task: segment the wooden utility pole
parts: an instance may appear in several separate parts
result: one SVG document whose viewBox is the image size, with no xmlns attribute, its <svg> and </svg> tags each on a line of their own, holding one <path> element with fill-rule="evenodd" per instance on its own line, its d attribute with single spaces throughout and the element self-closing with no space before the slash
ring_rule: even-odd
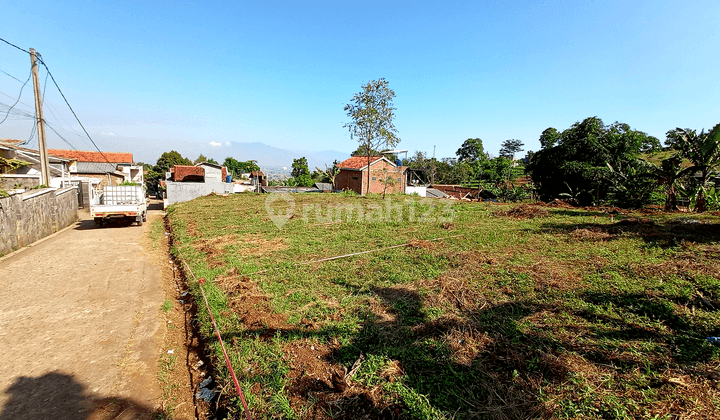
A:
<svg viewBox="0 0 720 420">
<path fill-rule="evenodd" d="M 42 98 L 40 92 L 37 61 L 36 56 L 36 51 L 32 48 L 30 48 L 31 65 L 34 88 L 35 105 L 37 122 L 37 129 L 41 166 L 41 185 L 50 186 L 50 179 L 47 149 L 45 139 L 44 120 L 42 114 Z"/>
</svg>

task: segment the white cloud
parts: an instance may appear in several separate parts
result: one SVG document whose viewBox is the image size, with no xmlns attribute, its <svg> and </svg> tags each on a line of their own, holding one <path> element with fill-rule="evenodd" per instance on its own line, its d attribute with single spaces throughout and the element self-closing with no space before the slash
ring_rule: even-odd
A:
<svg viewBox="0 0 720 420">
<path fill-rule="evenodd" d="M 231 143 L 229 142 L 224 143 L 229 146 L 230 146 Z"/>
<path fill-rule="evenodd" d="M 102 132 L 101 134 L 109 136 L 115 136 L 115 133 L 111 132 Z"/>
<path fill-rule="evenodd" d="M 212 146 L 216 147 L 218 146 L 222 146 L 222 144 L 217 142 L 211 141 L 209 144 Z"/>
</svg>

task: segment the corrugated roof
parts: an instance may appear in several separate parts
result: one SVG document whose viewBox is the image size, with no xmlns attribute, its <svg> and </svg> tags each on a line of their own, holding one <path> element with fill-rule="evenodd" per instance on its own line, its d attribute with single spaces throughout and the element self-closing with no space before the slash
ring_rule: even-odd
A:
<svg viewBox="0 0 720 420">
<path fill-rule="evenodd" d="M 112 173 L 117 170 L 117 165 L 112 163 L 85 162 L 79 161 L 77 163 L 77 173 L 94 174 L 104 174 L 109 172 Z"/>
<path fill-rule="evenodd" d="M 89 162 L 120 163 L 133 164 L 133 158 L 132 153 L 120 152 L 103 152 L 83 151 L 59 149 L 48 149 L 48 153 L 55 156 L 67 158 L 75 160 L 79 162 Z"/>
<path fill-rule="evenodd" d="M 368 160 L 367 156 L 354 156 L 338 164 L 338 168 L 343 169 L 349 169 L 360 170 L 366 167 Z M 378 160 L 383 159 L 383 156 L 370 156 L 371 165 Z"/>
</svg>

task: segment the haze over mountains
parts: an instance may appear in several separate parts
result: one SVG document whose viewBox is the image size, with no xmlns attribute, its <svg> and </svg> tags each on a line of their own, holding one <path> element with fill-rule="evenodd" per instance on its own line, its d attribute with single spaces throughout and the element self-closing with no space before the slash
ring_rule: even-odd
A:
<svg viewBox="0 0 720 420">
<path fill-rule="evenodd" d="M 282 149 L 259 142 L 218 142 L 200 143 L 178 140 L 148 140 L 108 135 L 101 135 L 94 138 L 102 151 L 129 152 L 133 153 L 135 161 L 154 164 L 162 153 L 174 150 L 193 161 L 201 154 L 208 158 L 212 158 L 221 163 L 229 156 L 241 161 L 256 160 L 260 167 L 285 167 L 290 168 L 294 159 L 303 157 L 307 158 L 310 171 L 317 167 L 324 169 L 326 163 L 329 167 L 336 160 L 341 161 L 350 157 L 350 152 L 344 152 L 335 150 L 315 151 Z M 66 144 L 51 144 L 51 147 L 62 148 L 67 148 Z M 348 143 L 347 146 L 354 148 L 358 145 Z"/>
</svg>

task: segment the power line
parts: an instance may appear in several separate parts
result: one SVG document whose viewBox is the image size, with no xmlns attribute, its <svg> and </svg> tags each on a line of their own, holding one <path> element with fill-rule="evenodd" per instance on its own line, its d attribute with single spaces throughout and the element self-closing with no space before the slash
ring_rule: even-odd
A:
<svg viewBox="0 0 720 420">
<path fill-rule="evenodd" d="M 21 80 L 10 74 L 0 69 L 0 73 L 1 72 L 10 77 L 21 83 L 24 83 Z"/>
<path fill-rule="evenodd" d="M 87 131 L 71 106 L 68 101 L 64 94 L 60 88 L 51 72 L 39 53 L 36 53 L 38 60 L 45 68 L 48 74 L 64 100 L 66 104 L 81 127 L 87 136 L 98 151 L 102 155 L 106 162 L 112 164 L 109 160 L 96 144 Z"/>
<path fill-rule="evenodd" d="M 30 52 L 29 51 L 17 46 L 18 45 L 13 44 L 6 40 L 2 38 L 0 38 L 0 41 L 4 42 L 9 45 L 15 48 L 28 54 L 30 54 Z"/>
<path fill-rule="evenodd" d="M 73 149 L 76 150 L 78 149 L 60 134 L 53 127 L 48 121 L 45 121 L 46 125 L 59 137 L 69 146 Z"/>
<path fill-rule="evenodd" d="M 32 74 L 31 72 L 31 74 L 22 86 L 20 90 L 20 92 L 17 99 L 13 105 L 9 108 L 4 119 L 0 122 L 0 124 L 4 123 L 7 119 L 10 113 L 10 112 L 20 100 L 24 88 L 27 84 L 29 81 Z"/>
</svg>

